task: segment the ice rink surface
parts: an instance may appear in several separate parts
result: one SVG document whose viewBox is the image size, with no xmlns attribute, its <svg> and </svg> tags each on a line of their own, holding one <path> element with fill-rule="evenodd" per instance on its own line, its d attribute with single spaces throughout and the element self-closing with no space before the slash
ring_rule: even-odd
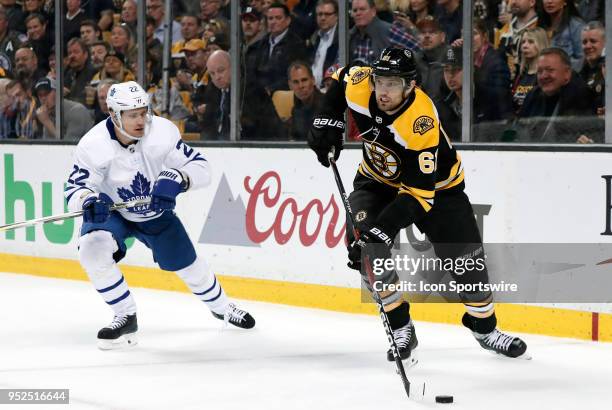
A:
<svg viewBox="0 0 612 410">
<path fill-rule="evenodd" d="M 385 360 L 387 341 L 379 317 L 337 313 L 239 300 L 258 320 L 255 330 L 225 329 L 196 298 L 188 294 L 132 288 L 139 310 L 139 345 L 128 350 L 104 352 L 96 349 L 96 332 L 112 319 L 111 312 L 89 283 L 0 273 L 0 388 L 70 388 L 70 405 L 50 408 L 91 409 L 241 409 L 291 410 L 422 409 L 519 410 L 542 409 L 611 409 L 612 345 L 529 335 L 524 335 L 533 357 L 532 361 L 506 359 L 483 351 L 463 327 L 417 322 L 419 364 L 407 372 L 410 380 L 426 382 L 426 397 L 421 403 L 408 400 L 393 365 Z M 435 404 L 433 397 L 439 394 L 454 395 L 455 404 Z M 17 409 L 44 408 L 36 405 L 21 406 Z M 0 404 L 0 410 L 12 407 Z"/>
</svg>

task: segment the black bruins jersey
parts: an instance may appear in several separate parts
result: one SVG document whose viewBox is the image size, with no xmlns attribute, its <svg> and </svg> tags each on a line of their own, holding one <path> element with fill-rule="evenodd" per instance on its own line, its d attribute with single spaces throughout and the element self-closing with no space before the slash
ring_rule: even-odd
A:
<svg viewBox="0 0 612 410">
<path fill-rule="evenodd" d="M 397 189 L 399 194 L 413 196 L 426 213 L 431 209 L 436 191 L 445 190 L 460 185 L 465 178 L 460 158 L 440 123 L 435 106 L 429 97 L 417 87 L 398 112 L 392 115 L 388 115 L 378 109 L 374 94 L 369 83 L 371 67 L 353 67 L 348 71 L 340 69 L 333 77 L 342 85 L 343 93 L 332 93 L 330 99 L 343 101 L 328 101 L 334 112 L 329 112 L 336 118 L 341 118 L 341 114 L 348 105 L 363 142 L 363 158 L 358 171 L 361 175 Z"/>
</svg>

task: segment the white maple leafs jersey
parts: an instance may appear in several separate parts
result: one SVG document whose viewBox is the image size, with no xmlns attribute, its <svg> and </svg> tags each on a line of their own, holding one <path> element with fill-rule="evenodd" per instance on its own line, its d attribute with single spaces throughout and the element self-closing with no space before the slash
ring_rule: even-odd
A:
<svg viewBox="0 0 612 410">
<path fill-rule="evenodd" d="M 92 193 L 102 193 L 108 195 L 114 203 L 150 198 L 153 186 L 160 172 L 165 168 L 174 168 L 189 176 L 191 190 L 206 186 L 210 183 L 211 175 L 209 164 L 201 154 L 182 141 L 178 128 L 170 121 L 161 117 L 153 116 L 148 134 L 134 144 L 127 146 L 120 143 L 116 136 L 113 123 L 110 118 L 95 125 L 78 143 L 74 157 L 74 164 L 68 179 L 64 194 L 70 210 L 74 211 L 81 210 L 84 199 Z M 125 219 L 136 222 L 154 219 L 162 214 L 150 210 L 148 204 L 138 207 L 123 209 L 119 211 Z"/>
</svg>

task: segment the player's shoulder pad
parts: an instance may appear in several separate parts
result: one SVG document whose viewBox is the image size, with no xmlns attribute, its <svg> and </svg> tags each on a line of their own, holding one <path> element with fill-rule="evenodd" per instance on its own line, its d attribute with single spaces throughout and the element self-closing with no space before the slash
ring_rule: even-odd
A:
<svg viewBox="0 0 612 410">
<path fill-rule="evenodd" d="M 433 102 L 421 89 L 415 88 L 415 98 L 410 107 L 401 114 L 392 124 L 391 128 L 396 135 L 396 140 L 406 148 L 411 150 L 418 151 L 434 147 L 438 145 L 440 136 L 439 127 L 440 123 L 437 111 Z"/>
<path fill-rule="evenodd" d="M 106 119 L 97 124 L 86 133 L 78 142 L 75 154 L 79 157 L 83 159 L 92 166 L 96 166 L 112 160 L 115 154 L 114 145 L 113 141 L 106 126 Z"/>
<path fill-rule="evenodd" d="M 369 111 L 369 101 L 372 91 L 369 79 L 372 70 L 370 67 L 354 66 L 349 68 L 344 77 L 345 94 L 348 106 L 352 109 L 363 114 L 370 116 Z"/>
</svg>

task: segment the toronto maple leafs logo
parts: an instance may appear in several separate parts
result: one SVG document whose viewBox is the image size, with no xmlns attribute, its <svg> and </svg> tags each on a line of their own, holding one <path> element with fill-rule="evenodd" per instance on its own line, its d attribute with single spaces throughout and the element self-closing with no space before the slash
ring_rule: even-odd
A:
<svg viewBox="0 0 612 410">
<path fill-rule="evenodd" d="M 144 175 L 138 172 L 134 178 L 129 188 L 121 187 L 117 189 L 117 193 L 123 201 L 130 201 L 144 199 L 148 198 L 151 194 L 151 183 Z M 146 204 L 130 208 L 127 208 L 128 212 L 140 214 L 145 214 L 149 212 L 149 205 Z"/>
</svg>

